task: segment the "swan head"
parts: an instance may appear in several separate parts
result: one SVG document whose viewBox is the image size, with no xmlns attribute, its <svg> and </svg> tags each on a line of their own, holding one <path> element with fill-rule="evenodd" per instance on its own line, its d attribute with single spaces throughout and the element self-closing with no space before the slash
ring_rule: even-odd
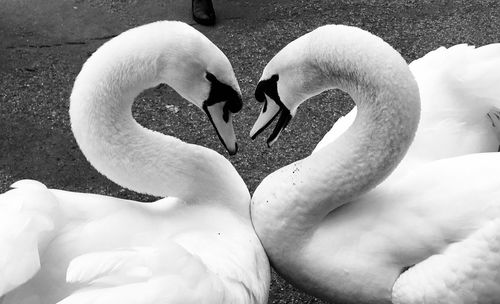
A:
<svg viewBox="0 0 500 304">
<path fill-rule="evenodd" d="M 267 64 L 257 85 L 254 97 L 263 104 L 261 112 L 249 135 L 254 138 L 270 125 L 275 118 L 279 117 L 277 124 L 267 141 L 268 145 L 273 144 L 295 114 L 301 103 L 310 98 L 326 90 L 338 88 L 350 94 L 354 101 L 362 101 L 373 95 L 371 92 L 379 91 L 406 96 L 410 90 L 413 103 L 405 102 L 418 110 L 418 96 L 414 96 L 416 84 L 409 71 L 406 63 L 399 53 L 380 38 L 364 30 L 354 27 L 339 25 L 325 25 L 292 41 L 276 54 Z"/>
<path fill-rule="evenodd" d="M 218 80 L 218 78 L 213 74 L 207 71 L 206 78 L 210 83 L 210 87 L 208 95 L 201 103 L 201 107 L 208 117 L 214 127 L 219 138 L 231 156 L 237 153 L 238 147 L 232 121 L 232 114 L 239 112 L 241 109 L 243 104 L 239 87 L 236 89 Z"/>
<path fill-rule="evenodd" d="M 240 111 L 243 105 L 239 86 L 232 67 L 228 59 L 222 51 L 207 38 L 195 29 L 185 24 L 178 24 L 183 28 L 176 32 L 177 36 L 172 35 L 171 39 L 175 41 L 175 47 L 164 53 L 164 59 L 163 68 L 160 72 L 162 81 L 166 83 L 184 98 L 204 111 L 213 125 L 220 140 L 230 154 L 235 154 L 238 148 L 232 122 L 232 115 Z"/>
<path fill-rule="evenodd" d="M 255 97 L 258 102 L 262 103 L 261 111 L 250 133 L 251 138 L 254 139 L 272 123 L 277 118 L 279 118 L 273 131 L 267 140 L 268 147 L 274 143 L 296 113 L 297 109 L 301 103 L 313 96 L 327 89 L 325 82 L 319 75 L 316 68 L 305 52 L 308 49 L 303 46 L 307 44 L 307 35 L 299 38 L 289 44 L 273 57 L 271 61 L 267 64 L 257 85 L 255 92 Z"/>
</svg>

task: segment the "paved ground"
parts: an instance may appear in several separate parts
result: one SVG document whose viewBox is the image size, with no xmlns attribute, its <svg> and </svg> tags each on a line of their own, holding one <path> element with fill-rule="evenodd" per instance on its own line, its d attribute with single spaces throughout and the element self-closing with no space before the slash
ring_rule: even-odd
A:
<svg viewBox="0 0 500 304">
<path fill-rule="evenodd" d="M 13 181 L 23 178 L 33 178 L 41 181 L 50 187 L 104 194 L 139 200 L 151 200 L 155 199 L 121 189 L 100 175 L 85 161 L 70 132 L 68 110 L 69 97 L 74 79 L 86 58 L 104 41 L 130 27 L 162 19 L 177 19 L 193 24 L 190 18 L 190 1 L 182 0 L 0 0 L 0 192 L 4 192 Z M 441 45 L 449 46 L 460 42 L 481 45 L 500 41 L 500 3 L 495 0 L 471 1 L 395 0 L 391 1 L 319 0 L 282 1 L 214 0 L 219 21 L 216 27 L 195 26 L 216 43 L 231 60 L 240 84 L 246 106 L 235 122 L 241 148 L 239 155 L 230 158 L 252 191 L 264 176 L 289 162 L 306 156 L 325 132 L 340 115 L 346 113 L 352 105 L 349 97 L 338 92 L 326 93 L 301 107 L 297 116 L 272 150 L 267 149 L 262 138 L 252 143 L 247 135 L 258 112 L 258 105 L 253 99 L 253 90 L 267 61 L 288 42 L 323 24 L 338 23 L 360 26 L 380 36 L 391 44 L 410 61 Z M 147 127 L 177 136 L 186 141 L 205 145 L 224 153 L 204 115 L 190 107 L 167 87 L 146 91 L 134 108 L 135 118 Z M 323 303 L 296 290 L 278 277 L 274 275 L 269 303 Z"/>
</svg>

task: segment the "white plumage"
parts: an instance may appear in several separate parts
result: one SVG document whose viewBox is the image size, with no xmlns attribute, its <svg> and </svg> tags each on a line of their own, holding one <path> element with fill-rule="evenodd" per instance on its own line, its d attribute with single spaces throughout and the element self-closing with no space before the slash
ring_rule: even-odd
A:
<svg viewBox="0 0 500 304">
<path fill-rule="evenodd" d="M 70 113 L 73 132 L 80 147 L 93 166 L 117 183 L 136 191 L 169 197 L 148 204 L 99 195 L 49 189 L 39 182 L 26 180 L 15 183 L 12 190 L 0 195 L 0 304 L 43 304 L 124 303 L 128 304 L 187 303 L 266 303 L 270 277 L 267 257 L 252 227 L 249 214 L 250 197 L 245 184 L 228 160 L 212 150 L 146 129 L 136 123 L 131 114 L 133 99 L 144 89 L 166 82 L 191 102 L 204 109 L 209 116 L 228 150 L 234 152 L 236 147 L 231 115 L 241 107 L 240 91 L 230 63 L 223 53 L 204 36 L 186 24 L 166 21 L 149 24 L 130 30 L 103 44 L 84 65 L 75 82 L 71 98 Z M 214 89 L 221 100 L 209 99 Z M 204 105 L 209 100 L 214 104 Z"/>
<path fill-rule="evenodd" d="M 278 53 L 265 68 L 256 93 L 270 109 L 292 116 L 303 101 L 327 89 L 338 88 L 349 93 L 357 105 L 358 113 L 351 112 L 332 129 L 333 136 L 322 141 L 325 146 L 316 149 L 310 156 L 282 168 L 266 177 L 257 188 L 252 198 L 251 210 L 254 226 L 274 266 L 284 277 L 311 294 L 339 303 L 496 303 L 500 297 L 500 179 L 497 173 L 500 169 L 500 156 L 498 152 L 498 120 L 492 107 L 498 107 L 498 86 L 488 82 L 500 77 L 494 67 L 500 57 L 498 44 L 476 49 L 464 45 L 435 51 L 408 66 L 395 50 L 379 38 L 357 28 L 331 25 L 322 27 L 293 41 Z M 269 124 L 272 115 L 263 110 L 251 132 L 253 137 Z M 454 70 L 447 60 L 463 65 Z M 422 100 L 422 120 L 419 126 L 420 96 Z"/>
<path fill-rule="evenodd" d="M 496 72 L 500 69 L 500 44 L 491 44 L 477 48 L 464 44 L 460 44 L 449 48 L 441 47 L 410 63 L 409 67 L 418 83 L 421 101 L 421 113 L 420 122 L 413 142 L 397 170 L 401 172 L 403 168 L 409 168 L 425 162 L 473 153 L 486 152 L 497 152 L 500 145 L 500 124 L 492 124 L 499 120 L 500 110 L 500 87 L 496 85 L 500 80 L 500 73 Z M 332 142 L 346 130 L 354 121 L 357 112 L 356 107 L 345 116 L 338 119 L 332 128 L 317 145 L 314 152 Z"/>
</svg>

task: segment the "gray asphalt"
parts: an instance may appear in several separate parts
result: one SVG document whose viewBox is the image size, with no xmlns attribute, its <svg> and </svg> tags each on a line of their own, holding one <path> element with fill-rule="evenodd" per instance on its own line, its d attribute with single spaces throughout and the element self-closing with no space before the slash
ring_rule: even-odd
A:
<svg viewBox="0 0 500 304">
<path fill-rule="evenodd" d="M 282 166 L 307 155 L 339 116 L 348 112 L 353 104 L 345 94 L 336 91 L 325 93 L 304 104 L 279 141 L 271 150 L 266 147 L 263 137 L 253 142 L 248 138 L 248 133 L 258 113 L 258 105 L 253 98 L 253 90 L 267 61 L 288 42 L 322 25 L 334 23 L 358 26 L 380 36 L 399 50 L 409 62 L 442 45 L 448 46 L 460 43 L 482 45 L 500 41 L 500 3 L 496 1 L 419 1 L 415 0 L 371 1 L 286 0 L 276 1 L 214 0 L 218 21 L 215 27 L 197 26 L 191 19 L 190 2 L 186 0 L 0 0 L 0 191 L 4 192 L 12 182 L 24 178 L 37 179 L 50 187 L 76 191 L 91 192 L 138 200 L 150 201 L 156 199 L 125 190 L 104 178 L 87 163 L 71 134 L 68 113 L 69 97 L 74 79 L 84 62 L 92 52 L 108 39 L 131 27 L 158 20 L 180 20 L 193 25 L 205 34 L 224 51 L 232 63 L 241 85 L 245 106 L 234 122 L 241 150 L 238 155 L 230 158 L 252 191 L 266 175 Z M 195 111 L 169 88 L 163 87 L 142 93 L 134 107 L 134 117 L 146 127 L 177 136 L 186 141 L 207 146 L 225 154 L 208 121 L 200 111 Z M 324 303 L 295 289 L 274 274 L 269 303 Z"/>
</svg>

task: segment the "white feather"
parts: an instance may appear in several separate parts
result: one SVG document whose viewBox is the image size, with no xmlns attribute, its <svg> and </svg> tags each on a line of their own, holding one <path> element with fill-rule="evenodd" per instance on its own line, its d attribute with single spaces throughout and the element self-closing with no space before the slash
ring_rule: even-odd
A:
<svg viewBox="0 0 500 304">
<path fill-rule="evenodd" d="M 320 28 L 293 41 L 277 54 L 265 67 L 262 80 L 269 79 L 269 75 L 279 75 L 278 88 L 281 105 L 292 112 L 308 97 L 330 88 L 340 88 L 349 93 L 358 106 L 336 124 L 310 156 L 279 169 L 266 177 L 253 193 L 251 209 L 254 226 L 275 268 L 293 283 L 308 292 L 336 303 L 396 303 L 400 304 L 463 303 L 498 303 L 500 291 L 500 154 L 496 153 L 499 145 L 500 119 L 497 108 L 500 104 L 500 43 L 478 48 L 463 45 L 439 49 L 412 63 L 409 68 L 396 51 L 378 37 L 354 27 L 329 25 Z M 421 121 L 417 127 L 419 113 L 419 94 L 422 105 Z"/>
<path fill-rule="evenodd" d="M 500 143 L 498 136 L 500 132 L 500 128 L 493 128 L 487 114 L 492 111 L 500 111 L 500 77 L 500 44 L 491 44 L 477 48 L 464 44 L 460 44 L 449 48 L 441 47 L 412 62 L 409 66 L 418 84 L 421 98 L 421 114 L 419 126 L 413 142 L 399 168 L 409 168 L 424 162 L 473 153 L 498 151 Z M 332 128 L 317 145 L 313 153 L 324 147 L 335 140 L 351 126 L 354 121 L 357 112 L 355 108 L 345 116 L 339 118 Z"/>
<path fill-rule="evenodd" d="M 143 128 L 132 118 L 131 109 L 135 96 L 146 89 L 165 81 L 189 101 L 201 107 L 210 94 L 212 86 L 206 76 L 208 71 L 232 91 L 217 93 L 222 94 L 219 106 L 211 108 L 211 113 L 222 117 L 224 102 L 238 102 L 239 88 L 230 63 L 223 53 L 203 35 L 185 23 L 164 21 L 150 24 L 129 30 L 106 43 L 93 54 L 84 65 L 74 84 L 70 106 L 70 115 L 73 133 L 83 153 L 95 168 L 114 181 L 133 190 L 167 197 L 152 203 L 144 203 L 99 195 L 48 189 L 41 182 L 26 180 L 15 182 L 14 189 L 0 195 L 0 300 L 1 304 L 110 303 L 140 304 L 175 303 L 266 303 L 270 278 L 269 265 L 264 251 L 253 229 L 249 216 L 250 195 L 241 177 L 226 158 L 212 150 Z M 234 130 L 231 120 L 223 125 L 229 145 L 233 143 Z"/>
<path fill-rule="evenodd" d="M 43 248 L 45 246 L 47 235 L 51 233 L 54 228 L 57 217 L 57 211 L 55 208 L 56 201 L 54 197 L 47 193 L 46 188 L 40 183 L 34 181 L 25 180 L 17 182 L 12 186 L 16 188 L 0 196 L 0 270 L 0 295 L 5 294 L 16 287 L 30 279 L 40 269 L 39 247 Z"/>
</svg>

